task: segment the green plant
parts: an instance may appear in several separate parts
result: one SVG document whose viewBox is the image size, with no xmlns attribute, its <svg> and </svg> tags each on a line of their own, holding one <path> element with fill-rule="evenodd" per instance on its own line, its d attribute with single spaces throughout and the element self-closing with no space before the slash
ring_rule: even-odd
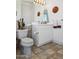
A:
<svg viewBox="0 0 79 59">
<path fill-rule="evenodd" d="M 23 18 L 19 20 L 18 23 L 18 29 L 24 29 L 25 25 L 24 20 Z"/>
</svg>

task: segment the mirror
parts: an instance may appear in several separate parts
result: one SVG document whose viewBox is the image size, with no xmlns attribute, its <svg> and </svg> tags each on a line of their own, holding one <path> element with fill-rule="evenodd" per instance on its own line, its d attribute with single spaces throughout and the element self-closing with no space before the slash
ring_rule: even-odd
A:
<svg viewBox="0 0 79 59">
<path fill-rule="evenodd" d="M 37 16 L 40 16 L 40 12 L 37 12 Z"/>
<path fill-rule="evenodd" d="M 57 13 L 59 9 L 58 6 L 54 6 L 56 7 L 53 7 L 52 11 L 53 13 Z"/>
</svg>

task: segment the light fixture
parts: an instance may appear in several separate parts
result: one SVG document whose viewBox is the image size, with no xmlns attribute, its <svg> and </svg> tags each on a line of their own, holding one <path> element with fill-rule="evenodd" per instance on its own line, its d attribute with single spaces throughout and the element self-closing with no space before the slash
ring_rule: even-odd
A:
<svg viewBox="0 0 79 59">
<path fill-rule="evenodd" d="M 45 4 L 45 0 L 34 0 L 34 4 L 46 5 Z"/>
</svg>

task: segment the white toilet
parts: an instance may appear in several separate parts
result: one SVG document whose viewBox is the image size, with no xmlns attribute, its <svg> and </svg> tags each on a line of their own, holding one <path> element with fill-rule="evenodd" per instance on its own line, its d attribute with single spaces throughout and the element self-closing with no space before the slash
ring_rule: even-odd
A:
<svg viewBox="0 0 79 59">
<path fill-rule="evenodd" d="M 33 44 L 33 39 L 31 38 L 27 38 L 28 30 L 29 29 L 25 29 L 23 30 L 17 30 L 17 35 L 18 39 L 21 39 L 21 44 L 22 48 L 21 46 L 22 54 L 29 56 L 31 56 L 31 48 Z"/>
</svg>

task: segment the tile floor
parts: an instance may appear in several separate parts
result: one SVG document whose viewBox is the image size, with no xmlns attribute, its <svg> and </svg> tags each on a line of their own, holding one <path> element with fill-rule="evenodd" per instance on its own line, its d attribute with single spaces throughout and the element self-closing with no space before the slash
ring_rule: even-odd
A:
<svg viewBox="0 0 79 59">
<path fill-rule="evenodd" d="M 17 51 L 16 54 L 16 59 L 63 59 L 63 46 L 61 45 L 59 45 L 55 43 L 49 43 L 47 44 L 46 44 L 42 46 L 38 47 L 34 46 L 32 48 L 32 58 L 27 58 L 26 56 L 20 55 L 20 50 L 19 49 L 15 50 Z"/>
</svg>

